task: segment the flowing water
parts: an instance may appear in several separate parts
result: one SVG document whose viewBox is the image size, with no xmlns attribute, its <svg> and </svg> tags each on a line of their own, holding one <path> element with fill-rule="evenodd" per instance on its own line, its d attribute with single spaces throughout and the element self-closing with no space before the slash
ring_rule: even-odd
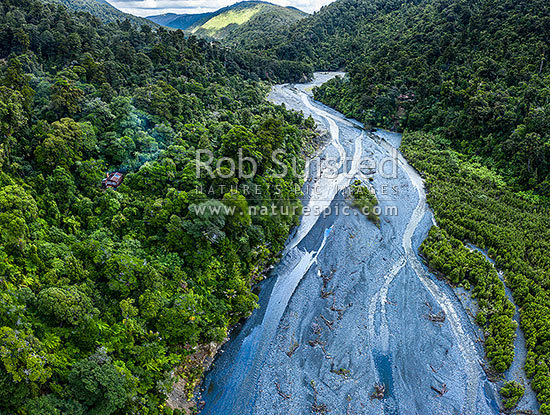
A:
<svg viewBox="0 0 550 415">
<path fill-rule="evenodd" d="M 319 73 L 311 84 L 275 86 L 270 96 L 272 101 L 311 116 L 330 133 L 330 139 L 321 156 L 337 159 L 337 175 L 322 170 L 308 182 L 304 204 L 312 212 L 324 213 L 303 215 L 300 225 L 289 239 L 281 261 L 261 287 L 259 309 L 234 332 L 203 381 L 204 414 L 305 414 L 326 410 L 338 414 L 498 414 L 498 400 L 494 385 L 489 382 L 482 369 L 483 349 L 477 341 L 478 333 L 452 289 L 429 273 L 417 256 L 417 249 L 434 222 L 427 205 L 422 179 L 395 148 L 399 145 L 400 135 L 388 132 L 368 133 L 361 129 L 358 123 L 313 100 L 310 92 L 312 87 L 325 82 L 338 73 Z M 368 181 L 376 192 L 382 212 L 379 228 L 349 206 L 342 192 L 356 177 Z M 395 163 L 395 175 L 381 169 L 369 173 L 371 180 L 363 176 L 362 160 L 375 160 L 378 166 Z M 385 386 L 384 399 L 371 398 L 376 383 Z M 447 317 L 444 322 L 431 322 L 427 316 L 440 311 Z"/>
</svg>

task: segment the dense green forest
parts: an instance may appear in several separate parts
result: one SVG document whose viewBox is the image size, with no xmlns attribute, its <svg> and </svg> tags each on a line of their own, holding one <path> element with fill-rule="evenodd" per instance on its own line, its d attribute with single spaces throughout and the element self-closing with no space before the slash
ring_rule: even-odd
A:
<svg viewBox="0 0 550 415">
<path fill-rule="evenodd" d="M 512 289 L 514 300 L 520 308 L 521 326 L 526 338 L 528 357 L 525 369 L 528 376 L 532 377 L 532 386 L 541 404 L 540 414 L 550 414 L 550 301 L 550 210 L 535 202 L 529 194 L 514 192 L 498 174 L 479 163 L 472 162 L 464 155 L 449 149 L 449 143 L 443 136 L 417 132 L 404 135 L 402 150 L 406 157 L 425 176 L 429 203 L 434 211 L 439 227 L 433 227 L 421 248 L 430 266 L 446 275 L 453 283 L 471 287 L 480 307 L 476 320 L 484 329 L 486 337 L 486 352 L 494 367 L 501 372 L 508 368 L 513 357 L 513 340 L 515 325 L 511 318 L 514 312 L 513 306 L 505 297 L 504 288 L 491 264 L 486 261 L 481 253 L 468 250 L 461 241 L 469 241 L 486 250 L 503 272 L 506 285 Z"/>
<path fill-rule="evenodd" d="M 5 414 L 51 415 L 56 414 L 172 413 L 163 407 L 175 368 L 186 366 L 181 376 L 191 385 L 202 370 L 187 359 L 204 344 L 223 341 L 229 327 L 254 310 L 257 299 L 250 286 L 276 256 L 297 216 L 248 216 L 248 205 L 258 206 L 275 197 L 297 206 L 296 177 L 279 178 L 269 156 L 273 148 L 284 148 L 287 156 L 302 158 L 315 135 L 313 121 L 266 102 L 267 80 L 296 80 L 310 74 L 307 64 L 274 62 L 241 52 L 237 54 L 195 38 L 186 38 L 181 31 L 152 30 L 149 25 L 136 26 L 127 21 L 106 24 L 86 13 L 71 14 L 65 7 L 32 0 L 1 0 L 0 11 L 0 407 Z M 211 150 L 217 158 L 234 155 L 238 146 L 260 161 L 259 172 L 253 179 L 196 177 L 195 150 Z M 107 172 L 123 172 L 125 181 L 116 189 L 103 189 L 101 183 Z M 240 185 L 258 186 L 262 192 L 242 193 Z M 211 214 L 200 214 L 200 208 L 212 208 Z"/>
<path fill-rule="evenodd" d="M 315 92 L 318 99 L 367 124 L 402 130 L 406 129 L 432 131 L 442 134 L 451 141 L 454 148 L 499 171 L 511 185 L 524 189 L 535 189 L 539 194 L 550 195 L 549 95 L 550 68 L 547 63 L 550 44 L 550 9 L 545 1 L 487 0 L 437 0 L 394 2 L 379 1 L 369 2 L 343 0 L 332 4 L 296 28 L 296 33 L 275 50 L 280 57 L 310 61 L 323 69 L 345 67 L 349 72 L 349 78 L 332 81 Z"/>
<path fill-rule="evenodd" d="M 370 41 L 370 34 L 366 29 L 367 24 L 380 16 L 414 5 L 422 0 L 339 0 L 324 7 L 312 16 L 296 23 L 287 31 L 285 37 L 280 39 L 280 33 L 268 34 L 264 40 L 259 39 L 258 43 L 250 44 L 250 48 L 281 58 L 312 63 L 318 70 L 336 70 L 344 68 L 349 69 L 350 64 L 364 53 L 369 53 L 365 43 Z M 375 27 L 379 30 L 394 31 L 392 27 Z M 273 43 L 271 38 L 279 38 L 277 42 Z M 379 44 L 377 48 L 385 45 Z"/>
<path fill-rule="evenodd" d="M 129 20 L 133 24 L 139 26 L 146 24 L 156 28 L 156 24 L 144 18 L 125 13 L 115 8 L 105 0 L 44 0 L 45 2 L 49 2 L 57 4 L 62 4 L 70 10 L 77 12 L 87 12 L 99 18 L 102 22 L 106 23 Z"/>
</svg>

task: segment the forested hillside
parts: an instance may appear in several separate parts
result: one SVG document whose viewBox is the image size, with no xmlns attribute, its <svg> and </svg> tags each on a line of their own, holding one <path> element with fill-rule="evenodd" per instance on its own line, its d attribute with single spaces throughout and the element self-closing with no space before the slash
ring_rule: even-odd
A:
<svg viewBox="0 0 550 415">
<path fill-rule="evenodd" d="M 296 22 L 306 17 L 306 13 L 291 7 L 284 7 L 261 1 L 242 1 L 221 9 L 215 12 L 197 15 L 180 15 L 172 14 L 147 17 L 153 22 L 173 28 L 184 30 L 205 38 L 219 40 L 225 44 L 243 49 L 253 49 L 258 45 L 265 49 L 265 39 L 269 37 L 271 47 L 282 39 L 281 35 L 291 33 L 287 30 Z"/>
<path fill-rule="evenodd" d="M 268 156 L 273 148 L 285 148 L 288 157 L 302 158 L 313 136 L 313 122 L 265 102 L 266 86 L 260 79 L 297 80 L 308 74 L 308 68 L 300 64 L 275 63 L 216 47 L 195 38 L 186 39 L 181 31 L 152 30 L 146 24 L 139 28 L 127 21 L 105 25 L 87 13 L 72 14 L 62 6 L 31 0 L 1 0 L 0 7 L 0 406 L 2 414 L 57 414 L 172 413 L 163 406 L 177 367 L 190 388 L 202 372 L 191 356 L 205 344 L 224 340 L 228 327 L 252 311 L 256 300 L 250 286 L 281 249 L 296 216 L 249 216 L 247 207 L 260 205 L 273 198 L 297 206 L 296 177 L 274 178 L 277 169 Z M 234 155 L 238 146 L 260 161 L 259 172 L 253 179 L 195 177 L 195 149 L 210 149 L 216 158 Z M 120 171 L 125 178 L 117 190 L 101 188 L 106 172 Z M 243 184 L 263 189 L 251 195 L 230 188 Z M 212 214 L 199 214 L 203 208 L 213 208 Z"/>
<path fill-rule="evenodd" d="M 278 7 L 265 7 L 261 12 L 256 14 L 245 23 L 230 31 L 227 35 L 223 37 L 223 43 L 242 50 L 251 50 L 253 45 L 260 44 L 264 44 L 267 37 L 275 44 L 281 36 L 288 33 L 293 24 L 307 16 L 307 14 L 295 8 L 286 8 Z"/>
<path fill-rule="evenodd" d="M 114 7 L 105 0 L 44 0 L 44 1 L 63 5 L 69 9 L 78 12 L 86 12 L 92 14 L 100 19 L 102 22 L 107 23 L 128 20 L 133 24 L 140 26 L 144 24 L 148 24 L 154 27 L 157 25 L 146 19 L 122 12 Z"/>
<path fill-rule="evenodd" d="M 451 141 L 453 147 L 495 168 L 513 185 L 550 196 L 549 132 L 549 67 L 546 60 L 549 52 L 550 10 L 545 1 L 479 0 L 436 0 L 395 2 L 342 0 L 334 3 L 298 26 L 291 37 L 274 51 L 281 57 L 309 61 L 324 69 L 346 67 L 349 71 L 349 80 L 331 82 L 315 93 L 318 99 L 368 124 L 399 129 L 438 131 Z"/>
<path fill-rule="evenodd" d="M 294 8 L 287 8 L 260 1 L 244 1 L 220 10 L 215 13 L 208 20 L 199 23 L 190 28 L 191 32 L 200 36 L 221 40 L 231 38 L 232 42 L 237 42 L 241 39 L 246 38 L 248 34 L 254 34 L 248 32 L 255 32 L 259 31 L 265 35 L 276 31 L 283 27 L 288 26 L 306 16 L 306 13 L 300 11 Z M 252 41 L 256 39 L 248 39 Z"/>
</svg>

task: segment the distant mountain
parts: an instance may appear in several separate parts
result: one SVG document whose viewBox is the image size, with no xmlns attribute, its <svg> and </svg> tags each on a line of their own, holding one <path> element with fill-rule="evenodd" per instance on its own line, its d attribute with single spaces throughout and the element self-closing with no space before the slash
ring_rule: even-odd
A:
<svg viewBox="0 0 550 415">
<path fill-rule="evenodd" d="M 206 21 L 214 15 L 214 11 L 210 13 L 190 14 L 182 14 L 168 13 L 160 15 L 148 16 L 147 19 L 157 24 L 171 28 L 184 30 L 188 30 L 192 26 L 201 21 Z"/>
<path fill-rule="evenodd" d="M 97 17 L 105 23 L 128 20 L 132 23 L 138 26 L 145 25 L 156 26 L 155 23 L 146 19 L 122 12 L 110 4 L 105 0 L 44 0 L 45 2 L 61 4 L 74 11 L 78 11 L 87 12 Z"/>
<path fill-rule="evenodd" d="M 246 42 L 247 37 L 254 37 L 278 31 L 286 27 L 309 15 L 293 7 L 284 7 L 261 1 L 243 1 L 211 13 L 197 14 L 193 15 L 185 14 L 168 14 L 147 17 L 147 19 L 164 26 L 188 31 L 199 36 L 219 40 L 224 40 L 228 43 L 239 45 Z"/>
</svg>

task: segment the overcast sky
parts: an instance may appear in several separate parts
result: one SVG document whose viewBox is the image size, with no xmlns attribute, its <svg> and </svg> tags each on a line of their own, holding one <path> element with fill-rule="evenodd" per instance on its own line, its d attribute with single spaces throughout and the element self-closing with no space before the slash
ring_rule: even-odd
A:
<svg viewBox="0 0 550 415">
<path fill-rule="evenodd" d="M 177 13 L 182 14 L 211 12 L 238 2 L 238 0 L 106 0 L 115 7 L 125 12 L 140 16 L 145 16 L 162 14 L 167 13 Z M 335 0 L 268 0 L 272 3 L 284 6 L 293 6 L 310 13 L 317 11 L 323 6 Z"/>
</svg>

